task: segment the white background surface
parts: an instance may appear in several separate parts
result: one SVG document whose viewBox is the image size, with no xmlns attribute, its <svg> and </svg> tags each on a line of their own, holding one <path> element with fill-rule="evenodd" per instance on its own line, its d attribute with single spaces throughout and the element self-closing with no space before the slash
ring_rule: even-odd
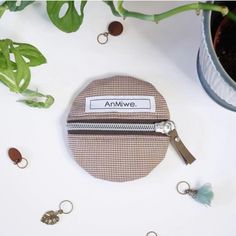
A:
<svg viewBox="0 0 236 236">
<path fill-rule="evenodd" d="M 236 216 L 236 173 L 235 136 L 236 132 L 235 113 L 222 108 L 210 99 L 200 85 L 196 71 L 196 57 L 200 40 L 200 18 L 193 12 L 185 13 L 166 20 L 158 24 L 127 18 L 124 23 L 124 33 L 119 37 L 110 37 L 107 45 L 101 46 L 96 41 L 96 35 L 105 31 L 108 24 L 115 19 L 106 5 L 99 2 L 89 2 L 86 7 L 84 23 L 78 32 L 71 34 L 62 33 L 50 23 L 46 14 L 44 3 L 39 2 L 18 13 L 6 13 L 0 21 L 1 38 L 10 38 L 16 41 L 30 43 L 38 47 L 48 60 L 48 64 L 33 69 L 31 88 L 37 88 L 44 93 L 53 94 L 56 100 L 52 108 L 47 110 L 33 109 L 16 102 L 18 96 L 9 92 L 6 87 L 0 85 L 0 106 L 1 110 L 0 137 L 0 236 L 54 236 L 77 235 L 90 236 L 94 235 L 105 236 L 145 236 L 147 231 L 154 230 L 161 236 L 214 236 L 234 236 L 236 232 L 235 220 Z M 171 146 L 169 148 L 165 159 L 148 177 L 132 182 L 119 184 L 104 181 L 93 178 L 78 166 L 69 152 L 66 141 L 65 123 L 68 110 L 73 98 L 89 81 L 115 74 L 126 74 L 146 80 L 154 84 L 166 99 L 171 113 L 171 118 L 176 122 L 180 136 L 198 160 L 192 166 L 185 166 Z M 209 182 L 213 185 L 215 197 L 210 208 L 204 207 L 187 196 L 179 195 L 174 188 L 179 180 L 188 180 L 193 187 Z M 41 215 L 48 210 L 56 210 L 60 201 L 65 199 L 72 200 L 76 209 L 69 215 L 63 215 L 58 225 L 48 226 L 40 222 Z M 140 3 L 127 3 L 130 9 L 151 13 L 167 9 L 181 3 Z M 8 147 L 17 147 L 29 161 L 29 168 L 21 170 L 11 163 L 7 155 Z"/>
</svg>

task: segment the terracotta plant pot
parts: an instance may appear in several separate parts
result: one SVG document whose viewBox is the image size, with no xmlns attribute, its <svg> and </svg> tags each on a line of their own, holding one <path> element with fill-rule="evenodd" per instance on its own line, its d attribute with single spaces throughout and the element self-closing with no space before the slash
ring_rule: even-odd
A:
<svg viewBox="0 0 236 236">
<path fill-rule="evenodd" d="M 199 78 L 203 87 L 211 98 L 215 100 L 217 103 L 226 108 L 233 111 L 236 111 L 236 67 L 234 66 L 236 62 L 235 54 L 236 52 L 236 48 L 235 43 L 230 43 L 230 41 L 235 42 L 235 34 L 232 28 L 236 29 L 236 26 L 230 21 L 226 18 L 223 18 L 219 13 L 204 12 L 202 22 L 202 38 L 197 61 L 197 67 Z M 217 2 L 217 4 L 227 5 L 231 10 L 236 8 L 236 3 L 227 1 L 228 2 Z M 230 32 L 232 35 L 229 36 Z"/>
</svg>

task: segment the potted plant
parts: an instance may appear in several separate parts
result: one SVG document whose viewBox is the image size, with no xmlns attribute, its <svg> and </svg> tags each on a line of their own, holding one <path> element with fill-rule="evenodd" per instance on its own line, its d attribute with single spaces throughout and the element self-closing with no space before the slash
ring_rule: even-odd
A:
<svg viewBox="0 0 236 236">
<path fill-rule="evenodd" d="M 203 87 L 209 95 L 211 97 L 218 103 L 226 108 L 236 112 L 236 41 L 236 24 L 232 21 L 227 18 L 213 12 L 203 12 L 202 29 L 202 38 L 199 53 L 198 52 L 197 67 L 198 75 Z M 220 5 L 225 5 L 232 11 L 236 11 L 236 3 L 233 1 L 226 1 L 222 2 L 216 2 Z"/>
<path fill-rule="evenodd" d="M 236 14 L 232 12 L 232 5 L 226 6 L 226 2 L 221 2 L 219 5 L 218 2 L 203 2 L 189 3 L 158 14 L 145 14 L 141 12 L 135 12 L 126 9 L 123 1 L 119 0 L 117 1 L 103 1 L 111 10 L 114 16 L 125 18 L 131 17 L 158 23 L 157 22 L 185 11 L 194 10 L 198 15 L 202 9 L 204 11 L 203 30 L 203 38 L 198 57 L 198 71 L 201 82 L 208 93 L 211 96 L 220 104 L 232 110 L 236 111 L 236 93 L 235 82 L 227 73 L 223 68 L 216 55 L 214 47 L 212 45 L 212 36 L 209 23 L 211 14 L 218 17 L 225 16 L 231 20 L 236 22 Z M 30 77 L 29 67 L 39 65 L 45 63 L 46 59 L 42 61 L 42 55 L 36 48 L 31 45 L 25 44 L 26 50 L 19 50 L 18 43 L 13 43 L 11 47 L 5 47 L 4 51 L 0 46 L 0 61 L 4 62 L 4 68 L 0 67 L 0 80 L 14 92 L 22 93 L 23 95 L 27 96 L 27 99 L 23 99 L 23 102 L 30 106 L 39 107 L 50 107 L 54 100 L 51 96 L 28 90 L 28 88 Z M 79 29 L 83 21 L 84 15 L 84 10 L 88 1 L 80 1 L 80 8 L 78 12 L 75 6 L 75 1 L 47 1 L 47 13 L 52 23 L 59 29 L 67 33 L 75 32 Z M 35 1 L 25 1 L 23 0 L 18 3 L 18 1 L 5 1 L 0 7 L 0 15 L 1 17 L 6 10 L 15 11 L 20 11 Z M 11 79 L 16 85 L 20 85 L 22 80 L 26 80 L 21 76 L 26 76 L 27 81 L 26 86 L 22 88 L 15 90 L 8 86 L 8 84 L 1 79 L 1 74 L 5 73 L 5 77 L 10 75 L 4 72 L 6 69 L 11 72 L 12 77 Z M 9 55 L 13 53 L 16 59 L 11 62 Z M 44 98 L 43 103 L 37 100 Z M 213 86 L 212 84 L 218 84 L 219 86 Z M 39 62 L 34 64 L 38 59 L 39 56 Z M 28 62 L 24 59 L 26 58 L 30 61 Z M 212 72 L 214 69 L 214 77 Z M 228 86 L 224 86 L 226 82 Z M 217 87 L 217 91 L 213 90 Z M 220 94 L 218 94 L 218 90 L 220 90 Z M 22 70 L 26 73 L 21 73 Z M 207 67 L 209 63 L 211 66 Z"/>
</svg>

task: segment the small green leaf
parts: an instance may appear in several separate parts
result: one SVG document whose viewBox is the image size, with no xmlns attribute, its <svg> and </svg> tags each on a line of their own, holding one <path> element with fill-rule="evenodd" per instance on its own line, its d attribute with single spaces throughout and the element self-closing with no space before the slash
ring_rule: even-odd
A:
<svg viewBox="0 0 236 236">
<path fill-rule="evenodd" d="M 27 66 L 38 66 L 47 62 L 46 59 L 40 51 L 35 47 L 29 44 L 21 43 L 15 43 L 14 41 L 13 45 L 16 46 L 15 49 L 16 50 L 20 53 L 20 55 L 28 59 L 30 61 L 26 63 L 29 65 Z"/>
<path fill-rule="evenodd" d="M 87 2 L 88 1 L 80 1 L 80 14 L 78 14 L 77 10 L 76 10 L 74 1 L 47 1 L 47 12 L 49 17 L 55 26 L 61 30 L 68 33 L 77 31 L 82 23 L 84 16 L 84 9 Z M 62 8 L 63 4 L 67 4 L 68 8 L 64 16 L 60 17 L 59 15 Z"/>
<path fill-rule="evenodd" d="M 10 11 L 20 11 L 24 9 L 26 7 L 34 2 L 34 1 L 21 0 L 19 5 L 18 6 L 17 1 L 7 1 L 5 2 L 7 5 Z"/>
<path fill-rule="evenodd" d="M 34 91 L 27 89 L 23 94 L 25 97 L 26 98 L 18 101 L 21 102 L 31 107 L 42 108 L 49 108 L 54 102 L 54 98 L 50 95 L 44 95 L 36 91 Z"/>
</svg>

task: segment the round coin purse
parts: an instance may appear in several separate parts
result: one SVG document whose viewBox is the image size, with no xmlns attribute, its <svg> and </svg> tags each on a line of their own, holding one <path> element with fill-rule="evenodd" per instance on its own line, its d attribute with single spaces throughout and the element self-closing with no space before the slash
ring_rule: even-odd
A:
<svg viewBox="0 0 236 236">
<path fill-rule="evenodd" d="M 81 167 L 94 177 L 110 181 L 121 182 L 135 180 L 147 176 L 164 158 L 170 141 L 183 159 L 186 164 L 191 164 L 195 159 L 182 142 L 177 133 L 174 122 L 169 119 L 169 111 L 165 100 L 152 84 L 132 77 L 124 76 L 115 76 L 113 77 L 96 80 L 87 85 L 83 91 L 79 93 L 74 100 L 67 119 L 67 126 L 69 146 L 75 159 Z"/>
</svg>

